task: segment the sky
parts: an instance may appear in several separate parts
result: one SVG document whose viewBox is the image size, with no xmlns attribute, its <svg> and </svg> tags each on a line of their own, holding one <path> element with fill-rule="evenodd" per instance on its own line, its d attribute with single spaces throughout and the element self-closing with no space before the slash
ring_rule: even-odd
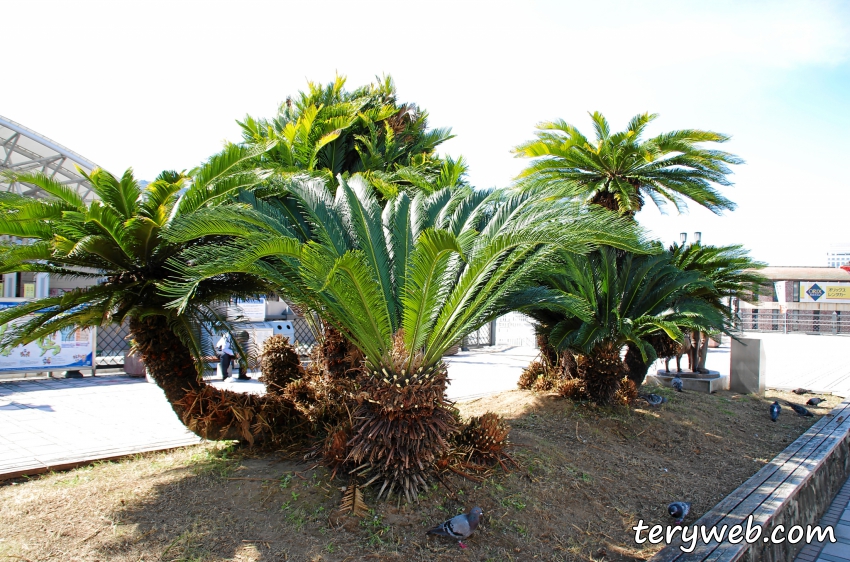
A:
<svg viewBox="0 0 850 562">
<path fill-rule="evenodd" d="M 307 80 L 326 83 L 341 73 L 351 88 L 371 82 L 376 75 L 392 74 L 402 100 L 428 110 L 432 127 L 450 126 L 457 137 L 442 145 L 441 153 L 468 159 L 471 183 L 478 187 L 506 187 L 528 161 L 513 156 L 511 148 L 533 137 L 536 123 L 562 118 L 591 135 L 589 112 L 602 111 L 615 131 L 623 129 L 631 116 L 648 111 L 660 114 L 646 135 L 684 128 L 710 129 L 733 137 L 723 148 L 745 159 L 722 192 L 739 206 L 720 217 L 694 205 L 682 216 L 671 206 L 661 215 L 650 202 L 637 220 L 666 244 L 678 239 L 681 232 L 701 231 L 706 244 L 744 244 L 755 258 L 773 265 L 826 265 L 825 252 L 829 244 L 850 242 L 850 173 L 845 172 L 850 142 L 850 1 L 600 1 L 452 2 L 362 1 L 241 2 L 29 0 L 5 3 L 0 27 L 7 60 L 0 90 L 0 113 L 70 148 L 116 175 L 133 166 L 139 179 L 151 179 L 164 169 L 190 169 L 241 135 L 236 120 L 245 116 L 272 117 L 282 101 L 306 87 Z"/>
</svg>

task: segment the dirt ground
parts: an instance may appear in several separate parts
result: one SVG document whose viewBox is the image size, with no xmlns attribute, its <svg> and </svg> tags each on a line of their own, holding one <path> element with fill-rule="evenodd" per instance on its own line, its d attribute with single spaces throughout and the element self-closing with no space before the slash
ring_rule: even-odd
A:
<svg viewBox="0 0 850 562">
<path fill-rule="evenodd" d="M 649 525 L 669 522 L 665 505 L 676 500 L 693 502 L 690 524 L 765 464 L 842 399 L 828 395 L 814 418 L 800 418 L 785 406 L 777 424 L 770 421 L 767 406 L 775 399 L 804 403 L 809 396 L 769 391 L 766 399 L 724 392 L 710 395 L 654 389 L 671 400 L 662 407 L 605 410 L 527 391 L 512 391 L 459 405 L 466 417 L 494 410 L 511 420 L 512 454 L 522 468 L 507 474 L 499 470 L 482 484 L 455 476 L 449 480 L 454 492 L 437 485 L 415 505 L 375 501 L 372 489 L 365 494 L 370 513 L 365 517 L 342 516 L 336 512 L 346 480 L 329 480 L 326 470 L 273 455 L 259 456 L 218 442 L 0 484 L 0 560 L 171 561 L 232 560 L 246 561 L 471 560 L 514 561 L 541 560 L 647 560 L 659 547 L 634 545 L 632 528 L 641 518 Z M 425 536 L 425 529 L 476 505 L 484 508 L 483 524 L 462 550 L 452 541 Z"/>
</svg>

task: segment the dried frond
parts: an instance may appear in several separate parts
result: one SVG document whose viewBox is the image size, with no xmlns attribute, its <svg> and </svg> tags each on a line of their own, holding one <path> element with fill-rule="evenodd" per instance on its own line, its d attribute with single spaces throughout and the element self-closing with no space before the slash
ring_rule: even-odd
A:
<svg viewBox="0 0 850 562">
<path fill-rule="evenodd" d="M 583 379 L 573 378 L 561 380 L 555 390 L 561 397 L 577 401 L 589 399 Z"/>
<path fill-rule="evenodd" d="M 341 499 L 339 510 L 343 513 L 348 513 L 358 517 L 362 517 L 368 514 L 368 507 L 364 502 L 362 489 L 357 483 L 354 477 L 346 488 Z"/>
<path fill-rule="evenodd" d="M 544 373 L 537 376 L 537 378 L 533 381 L 531 389 L 538 392 L 543 392 L 552 390 L 556 385 L 558 381 L 548 373 Z"/>
<path fill-rule="evenodd" d="M 627 406 L 632 404 L 638 399 L 638 388 L 635 382 L 627 376 L 620 381 L 620 385 L 615 396 L 615 402 L 622 405 Z"/>
<path fill-rule="evenodd" d="M 524 390 L 531 390 L 538 378 L 546 373 L 546 368 L 544 362 L 540 360 L 534 360 L 521 373 L 517 387 Z"/>
<path fill-rule="evenodd" d="M 337 472 L 345 463 L 348 457 L 349 451 L 349 442 L 351 438 L 351 428 L 350 423 L 346 421 L 334 427 L 327 428 L 327 434 L 321 445 L 321 453 L 324 464 L 332 470 L 331 479 L 335 476 Z"/>
</svg>

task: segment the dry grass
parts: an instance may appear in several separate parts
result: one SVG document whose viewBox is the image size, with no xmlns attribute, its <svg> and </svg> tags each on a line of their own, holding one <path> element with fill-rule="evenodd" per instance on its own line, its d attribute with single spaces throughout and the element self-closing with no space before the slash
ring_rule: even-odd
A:
<svg viewBox="0 0 850 562">
<path fill-rule="evenodd" d="M 709 396 L 695 393 L 673 394 L 661 389 L 671 401 L 659 410 L 642 407 L 604 410 L 560 399 L 551 394 L 514 391 L 460 405 L 465 417 L 496 411 L 512 425 L 512 455 L 524 467 L 509 474 L 500 473 L 482 484 L 452 476 L 450 483 L 457 493 L 435 486 L 417 504 L 375 503 L 373 490 L 365 494 L 371 513 L 363 519 L 335 514 L 346 480 L 329 480 L 327 471 L 269 455 L 259 457 L 215 443 L 6 483 L 0 489 L 0 560 L 164 560 L 168 561 L 243 560 L 348 561 L 361 560 L 644 560 L 658 547 L 640 549 L 630 541 L 635 521 L 666 522 L 666 503 L 679 499 L 693 502 L 692 522 L 772 458 L 819 418 L 798 418 L 786 407 L 778 423 L 770 423 L 766 408 L 776 397 L 803 403 L 807 397 L 769 391 L 767 400 L 724 392 Z M 484 524 L 461 552 L 453 542 L 424 537 L 426 528 L 476 504 L 485 510 Z M 841 399 L 830 397 L 815 413 L 825 414 Z"/>
</svg>

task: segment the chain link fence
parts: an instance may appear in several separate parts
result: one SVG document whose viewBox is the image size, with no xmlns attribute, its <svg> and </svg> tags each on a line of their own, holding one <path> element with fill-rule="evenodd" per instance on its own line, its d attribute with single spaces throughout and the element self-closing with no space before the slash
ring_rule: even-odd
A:
<svg viewBox="0 0 850 562">
<path fill-rule="evenodd" d="M 107 326 L 97 328 L 96 353 L 97 368 L 122 367 L 124 366 L 125 355 L 130 351 L 129 330 L 127 323 L 122 324 L 111 324 Z"/>
<path fill-rule="evenodd" d="M 315 335 L 308 322 L 303 316 L 297 315 L 292 320 L 292 325 L 294 332 L 294 340 L 293 345 L 297 353 L 302 356 L 306 356 L 310 354 L 317 342 Z"/>
<path fill-rule="evenodd" d="M 850 335 L 850 311 L 788 310 L 783 312 L 775 309 L 748 309 L 739 310 L 739 320 L 736 327 L 741 331 L 791 333 L 796 333 L 818 335 Z"/>
</svg>

